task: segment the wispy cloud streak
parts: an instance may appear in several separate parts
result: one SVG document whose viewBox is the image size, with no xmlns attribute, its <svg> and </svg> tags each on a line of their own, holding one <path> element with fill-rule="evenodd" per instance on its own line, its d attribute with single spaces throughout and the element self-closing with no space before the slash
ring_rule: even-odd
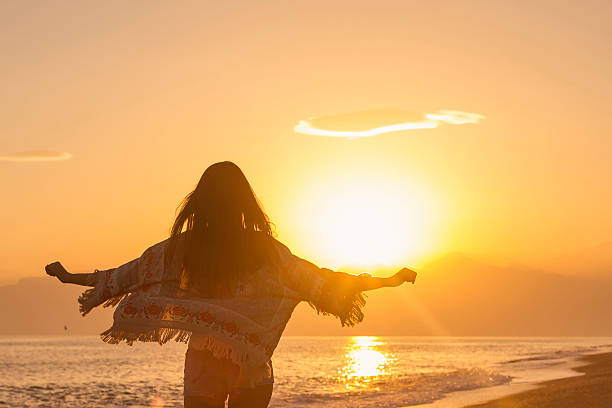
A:
<svg viewBox="0 0 612 408">
<path fill-rule="evenodd" d="M 60 152 L 44 150 L 35 150 L 33 151 L 27 151 L 8 154 L 0 154 L 0 161 L 23 162 L 36 162 L 53 161 L 68 160 L 73 156 L 69 153 L 65 152 Z"/>
<path fill-rule="evenodd" d="M 301 134 L 334 137 L 352 138 L 369 137 L 387 133 L 410 130 L 436 128 L 442 125 L 453 125 L 472 124 L 480 122 L 486 116 L 478 114 L 454 110 L 442 110 L 436 113 L 417 113 L 409 111 L 363 111 L 340 115 L 314 117 L 301 121 L 295 126 L 294 131 Z"/>
</svg>

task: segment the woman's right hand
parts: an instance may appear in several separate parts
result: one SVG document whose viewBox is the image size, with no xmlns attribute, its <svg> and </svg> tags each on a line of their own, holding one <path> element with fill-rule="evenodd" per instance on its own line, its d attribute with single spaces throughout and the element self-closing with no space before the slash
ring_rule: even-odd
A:
<svg viewBox="0 0 612 408">
<path fill-rule="evenodd" d="M 69 281 L 69 277 L 71 274 L 62 266 L 60 262 L 57 261 L 50 264 L 46 265 L 45 270 L 48 275 L 51 276 L 57 277 L 61 282 L 66 283 Z"/>
</svg>

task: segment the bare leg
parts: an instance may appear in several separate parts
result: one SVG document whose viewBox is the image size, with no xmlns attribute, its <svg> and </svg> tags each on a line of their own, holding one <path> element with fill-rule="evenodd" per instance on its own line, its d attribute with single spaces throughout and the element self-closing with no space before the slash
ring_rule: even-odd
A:
<svg viewBox="0 0 612 408">
<path fill-rule="evenodd" d="M 228 408 L 267 408 L 273 391 L 273 384 L 266 384 L 250 389 L 240 389 L 239 391 L 230 393 L 228 404 Z"/>
<path fill-rule="evenodd" d="M 184 396 L 184 408 L 225 408 L 225 402 L 214 402 L 205 397 L 193 396 Z"/>
</svg>

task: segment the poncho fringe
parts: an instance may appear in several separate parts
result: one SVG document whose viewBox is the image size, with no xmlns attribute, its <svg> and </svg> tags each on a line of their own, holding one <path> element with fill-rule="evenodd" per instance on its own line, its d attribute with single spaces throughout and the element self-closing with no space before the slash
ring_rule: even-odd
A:
<svg viewBox="0 0 612 408">
<path fill-rule="evenodd" d="M 192 331 L 178 328 L 152 328 L 146 331 L 141 329 L 135 331 L 129 327 L 121 327 L 115 324 L 109 329 L 101 333 L 101 339 L 108 344 L 119 344 L 122 340 L 131 346 L 135 341 L 148 342 L 155 342 L 161 345 L 173 340 L 177 342 L 188 343 L 192 335 Z M 228 359 L 239 365 L 243 365 L 249 361 L 249 354 L 245 352 L 240 352 L 234 347 L 230 345 L 225 341 L 216 337 L 211 336 L 203 339 L 199 338 L 199 345 L 204 347 L 211 352 L 214 357 L 222 359 Z"/>
<path fill-rule="evenodd" d="M 79 308 L 80 313 L 84 316 L 88 314 L 95 306 L 95 304 L 92 304 L 96 295 L 97 297 L 97 292 L 96 288 L 92 288 L 83 292 L 78 298 Z M 105 301 L 101 304 L 105 308 L 109 307 L 113 307 L 120 303 L 123 299 L 130 295 L 128 293 L 117 296 L 115 296 Z"/>
<path fill-rule="evenodd" d="M 174 339 L 175 341 L 187 343 L 191 336 L 192 332 L 189 330 L 174 328 L 154 328 L 144 331 L 141 329 L 134 331 L 133 328 L 121 328 L 114 324 L 111 328 L 101 333 L 101 337 L 103 341 L 109 344 L 117 344 L 124 340 L 129 345 L 133 345 L 133 342 L 137 341 L 146 342 L 156 342 L 162 345 Z"/>
<path fill-rule="evenodd" d="M 362 309 L 366 305 L 365 294 L 361 292 L 358 292 L 353 294 L 350 298 L 344 301 L 348 306 L 344 306 L 344 310 L 348 309 L 348 311 L 340 314 L 327 310 L 326 306 L 315 303 L 309 300 L 308 304 L 320 315 L 325 316 L 329 316 L 331 315 L 337 317 L 340 321 L 342 326 L 353 327 L 357 324 L 363 321 L 364 315 Z"/>
</svg>

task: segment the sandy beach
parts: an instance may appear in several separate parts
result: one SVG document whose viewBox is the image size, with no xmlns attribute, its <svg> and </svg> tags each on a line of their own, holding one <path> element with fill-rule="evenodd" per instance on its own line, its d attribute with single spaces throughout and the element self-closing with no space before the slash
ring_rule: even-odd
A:
<svg viewBox="0 0 612 408">
<path fill-rule="evenodd" d="M 465 408 L 562 408 L 581 408 L 608 408 L 612 406 L 612 353 L 605 353 L 582 357 L 587 364 L 573 369 L 585 375 L 543 382 L 539 388 L 519 393 L 481 404 L 471 405 Z"/>
</svg>

